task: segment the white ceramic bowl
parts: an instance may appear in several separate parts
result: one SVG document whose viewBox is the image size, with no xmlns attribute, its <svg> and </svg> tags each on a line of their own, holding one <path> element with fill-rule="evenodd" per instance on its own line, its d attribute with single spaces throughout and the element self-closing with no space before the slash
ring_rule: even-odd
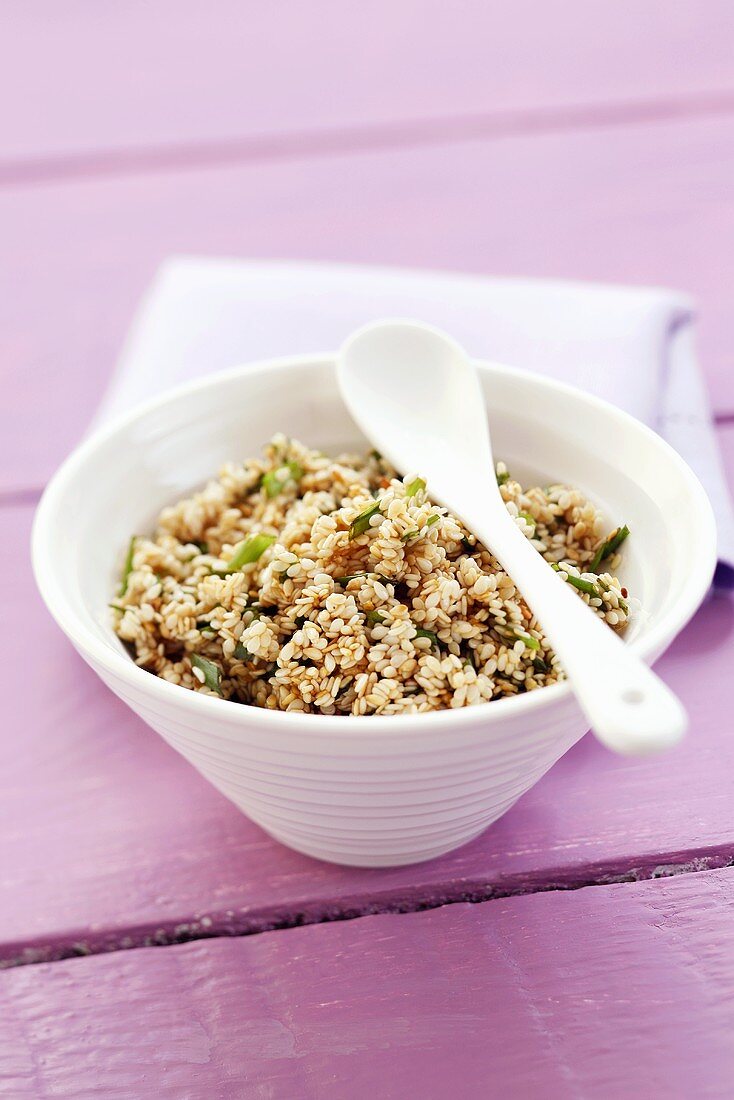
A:
<svg viewBox="0 0 734 1100">
<path fill-rule="evenodd" d="M 160 509 L 211 477 L 224 461 L 252 455 L 278 430 L 328 452 L 364 444 L 338 396 L 333 357 L 309 357 L 250 365 L 182 387 L 122 418 L 85 441 L 54 476 L 39 505 L 32 537 L 36 581 L 52 614 L 78 650 L 113 691 L 263 829 L 287 845 L 318 858 L 351 865 L 387 866 L 427 860 L 468 842 L 513 805 L 587 729 L 569 686 L 563 684 L 472 708 L 413 716 L 359 717 L 296 715 L 252 708 L 187 691 L 137 668 L 114 635 L 108 609 L 130 534 L 148 531 Z M 563 385 L 498 365 L 482 363 L 496 455 L 506 460 L 514 474 L 533 482 L 564 481 L 578 486 L 605 509 L 611 523 L 626 521 L 633 533 L 625 547 L 623 580 L 649 613 L 628 629 L 629 640 L 649 662 L 657 658 L 694 613 L 709 586 L 715 562 L 715 528 L 709 501 L 689 468 L 657 435 L 615 408 Z"/>
</svg>

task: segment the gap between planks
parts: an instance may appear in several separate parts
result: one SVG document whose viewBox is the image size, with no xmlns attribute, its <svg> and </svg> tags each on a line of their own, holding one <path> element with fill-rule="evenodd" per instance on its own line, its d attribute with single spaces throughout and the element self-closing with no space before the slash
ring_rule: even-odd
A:
<svg viewBox="0 0 734 1100">
<path fill-rule="evenodd" d="M 556 133 L 578 129 L 682 121 L 734 113 L 734 90 L 725 89 L 680 97 L 653 98 L 593 104 L 488 112 L 477 114 L 402 120 L 387 124 L 375 124 L 274 133 L 210 142 L 174 143 L 157 147 L 140 146 L 83 153 L 0 161 L 0 186 L 36 185 L 78 178 L 84 179 L 176 169 L 187 170 L 237 164 L 332 156 L 397 148 L 405 148 Z"/>
<path fill-rule="evenodd" d="M 571 891 L 615 884 L 635 883 L 734 867 L 734 850 L 710 850 L 701 853 L 679 852 L 632 860 L 625 864 L 618 860 L 589 867 L 586 875 L 579 869 L 544 873 L 543 880 L 533 880 L 532 876 L 512 876 L 497 884 L 458 882 L 439 890 L 429 887 L 423 894 L 388 891 L 363 899 L 324 901 L 282 907 L 279 911 L 262 908 L 257 911 L 237 913 L 232 910 L 178 922 L 170 922 L 168 926 L 150 925 L 98 932 L 91 936 L 81 933 L 34 946 L 18 944 L 17 955 L 9 952 L 10 944 L 5 946 L 5 957 L 0 960 L 0 971 L 22 966 L 45 963 L 139 948 L 172 946 L 204 939 L 241 937 L 311 925 L 352 920 L 370 916 L 407 914 L 426 911 L 456 904 L 481 904 L 505 898 L 560 891 Z"/>
</svg>

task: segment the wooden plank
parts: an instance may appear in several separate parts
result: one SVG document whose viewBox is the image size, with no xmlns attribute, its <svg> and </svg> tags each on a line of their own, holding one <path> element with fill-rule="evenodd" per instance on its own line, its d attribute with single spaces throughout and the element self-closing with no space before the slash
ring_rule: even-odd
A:
<svg viewBox="0 0 734 1100">
<path fill-rule="evenodd" d="M 616 1100 L 621 1096 L 721 1099 L 730 1096 L 734 1061 L 734 872 L 727 870 L 640 883 L 530 896 L 396 916 L 379 916 L 230 940 L 216 940 L 22 968 L 0 975 L 0 1084 L 13 1098 L 48 1096 L 180 1097 L 363 1098 L 532 1096 Z"/>
<path fill-rule="evenodd" d="M 411 0 L 360 6 L 324 0 L 309 4 L 263 5 L 227 0 L 212 3 L 172 0 L 107 6 L 104 12 L 84 0 L 58 9 L 10 0 L 0 10 L 0 39 L 4 44 L 0 94 L 6 105 L 2 156 L 6 161 L 64 159 L 125 149 L 223 143 L 260 135 L 393 124 L 399 121 L 530 110 L 545 113 L 559 107 L 633 101 L 681 100 L 734 87 L 732 56 L 734 14 L 727 0 L 711 0 L 703 7 L 692 0 L 650 0 L 644 5 L 628 0 L 611 5 L 575 0 L 539 5 L 531 0 L 502 5 L 470 0 L 448 7 Z"/>
<path fill-rule="evenodd" d="M 9 279 L 0 300 L 0 350 L 5 382 L 0 418 L 0 492 L 38 487 L 79 437 L 102 393 L 137 302 L 159 263 L 171 253 L 181 252 L 392 263 L 493 273 L 668 284 L 689 290 L 701 300 L 700 346 L 717 410 L 734 409 L 730 330 L 731 301 L 730 257 L 734 251 L 734 131 L 726 119 L 646 125 L 452 146 L 310 159 L 301 161 L 148 175 L 0 191 L 0 232 Z"/>
<path fill-rule="evenodd" d="M 686 743 L 666 757 L 645 760 L 614 757 L 587 737 L 501 820 L 473 844 L 429 864 L 383 871 L 338 868 L 301 857 L 271 840 L 219 795 L 100 683 L 51 622 L 33 588 L 27 550 L 32 508 L 17 506 L 0 509 L 0 539 L 4 548 L 2 668 L 7 689 L 0 735 L 0 865 L 7 904 L 0 907 L 0 961 L 56 958 L 78 951 L 103 951 L 123 945 L 176 941 L 193 935 L 224 934 L 311 921 L 348 914 L 410 908 L 452 900 L 651 875 L 663 865 L 719 866 L 734 858 L 734 741 L 727 718 L 734 635 L 734 604 L 723 596 L 710 601 L 659 664 L 690 710 L 692 729 Z"/>
</svg>

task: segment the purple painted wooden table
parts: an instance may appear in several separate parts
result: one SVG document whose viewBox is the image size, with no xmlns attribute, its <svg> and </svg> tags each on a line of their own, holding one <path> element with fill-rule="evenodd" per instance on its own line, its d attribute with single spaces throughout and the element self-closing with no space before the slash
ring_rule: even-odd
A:
<svg viewBox="0 0 734 1100">
<path fill-rule="evenodd" d="M 359 13 L 326 0 L 281 14 L 228 0 L 98 8 L 81 0 L 62 15 L 10 1 L 0 12 L 2 102 L 15 104 L 4 126 L 0 181 L 3 292 L 0 296 L 0 537 L 4 546 L 3 721 L 0 727 L 0 1012 L 0 1096 L 240 1097 L 487 1096 L 728 1096 L 734 1068 L 734 745 L 727 713 L 734 646 L 734 604 L 721 595 L 710 600 L 658 666 L 692 713 L 692 735 L 675 753 L 655 761 L 616 759 L 587 737 L 501 821 L 470 846 L 432 863 L 388 872 L 319 865 L 279 846 L 243 817 L 103 688 L 52 625 L 33 589 L 27 547 L 34 502 L 50 472 L 79 436 L 104 388 L 133 309 L 159 261 L 173 251 L 381 261 L 499 273 L 557 275 L 679 285 L 700 298 L 700 343 L 728 468 L 734 479 L 734 376 L 729 329 L 734 221 L 734 12 L 727 0 L 597 7 L 571 0 L 559 11 L 529 1 L 502 8 L 468 0 L 442 14 L 410 0 Z M 361 49 L 346 62 L 341 50 L 356 41 Z"/>
</svg>

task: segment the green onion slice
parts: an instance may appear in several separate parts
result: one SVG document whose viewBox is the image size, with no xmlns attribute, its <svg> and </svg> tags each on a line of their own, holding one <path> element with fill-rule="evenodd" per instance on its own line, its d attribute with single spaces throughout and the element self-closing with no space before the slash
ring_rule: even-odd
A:
<svg viewBox="0 0 734 1100">
<path fill-rule="evenodd" d="M 386 621 L 387 617 L 384 613 L 378 610 L 371 610 L 366 612 L 366 617 L 367 621 L 373 624 L 380 624 Z"/>
<path fill-rule="evenodd" d="M 370 574 L 365 571 L 360 571 L 352 574 L 334 577 L 335 582 L 344 587 L 352 580 L 369 576 Z"/>
<path fill-rule="evenodd" d="M 349 538 L 354 539 L 366 531 L 370 526 L 370 521 L 372 517 L 380 512 L 380 502 L 376 501 L 375 503 L 367 508 L 355 518 L 350 527 Z"/>
<path fill-rule="evenodd" d="M 122 574 L 121 582 L 118 595 L 123 597 L 127 591 L 130 575 L 133 569 L 133 562 L 136 540 L 137 536 L 132 536 L 130 540 Z"/>
<path fill-rule="evenodd" d="M 261 479 L 261 486 L 270 500 L 280 494 L 289 481 L 299 482 L 303 476 L 304 471 L 300 464 L 294 461 L 287 461 L 277 468 L 266 472 Z M 280 472 L 285 469 L 289 472 L 284 477 Z"/>
<path fill-rule="evenodd" d="M 409 531 L 401 537 L 401 541 L 405 543 L 421 535 L 421 530 L 416 528 Z M 432 514 L 426 521 L 424 531 L 439 522 L 440 518 L 439 514 Z"/>
<path fill-rule="evenodd" d="M 437 648 L 439 644 L 437 635 L 434 632 L 426 630 L 422 628 L 416 628 L 416 638 L 426 638 L 430 640 L 431 644 Z"/>
<path fill-rule="evenodd" d="M 240 570 L 243 566 L 256 562 L 261 557 L 265 550 L 275 542 L 276 536 L 262 533 L 250 537 L 238 545 L 232 558 L 222 570 L 213 570 L 217 575 L 224 576 Z"/>
<path fill-rule="evenodd" d="M 494 629 L 498 635 L 507 641 L 513 641 L 521 640 L 528 648 L 536 651 L 540 649 L 540 643 L 536 638 L 521 631 L 517 628 L 512 626 L 507 627 L 495 625 Z"/>
<path fill-rule="evenodd" d="M 597 585 L 584 579 L 568 573 L 565 578 L 567 582 L 580 591 L 595 597 L 600 597 L 601 593 Z M 558 563 L 551 563 L 551 566 L 557 573 L 562 569 Z"/>
<path fill-rule="evenodd" d="M 406 486 L 406 498 L 411 498 L 417 494 L 418 492 L 426 489 L 426 481 L 418 476 Z"/>
<path fill-rule="evenodd" d="M 608 558 L 612 556 L 630 534 L 629 528 L 624 524 L 613 531 L 602 543 L 598 548 L 589 566 L 589 572 L 597 572 L 601 564 Z"/>
<path fill-rule="evenodd" d="M 221 670 L 217 664 L 197 654 L 192 654 L 190 659 L 192 666 L 198 668 L 204 675 L 204 683 L 210 689 L 222 696 L 221 683 Z"/>
</svg>

